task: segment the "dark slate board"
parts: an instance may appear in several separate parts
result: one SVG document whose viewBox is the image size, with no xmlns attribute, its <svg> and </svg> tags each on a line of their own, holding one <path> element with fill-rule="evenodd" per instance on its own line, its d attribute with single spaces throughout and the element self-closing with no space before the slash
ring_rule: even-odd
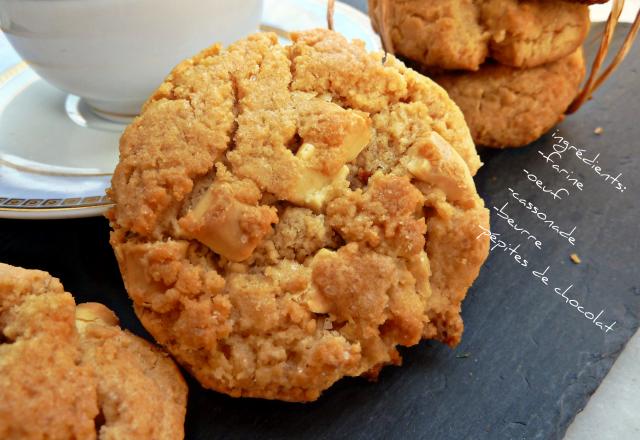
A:
<svg viewBox="0 0 640 440">
<path fill-rule="evenodd" d="M 553 143 L 550 133 L 530 147 L 518 150 L 481 152 L 485 164 L 475 181 L 489 208 L 509 202 L 508 211 L 543 241 L 543 251 L 536 250 L 492 213 L 493 230 L 512 243 L 523 242 L 519 251 L 538 269 L 551 265 L 550 279 L 563 287 L 573 283 L 575 297 L 592 310 L 606 309 L 603 321 L 617 320 L 613 330 L 605 334 L 503 253 L 491 255 L 462 307 L 466 328 L 462 343 L 455 351 L 431 341 L 403 351 L 404 365 L 400 368 L 385 368 L 376 384 L 360 379 L 345 379 L 329 390 L 314 404 L 296 404 L 232 398 L 202 389 L 192 380 L 186 427 L 187 439 L 268 439 L 283 438 L 350 439 L 414 438 L 455 439 L 559 439 L 601 381 L 630 336 L 638 328 L 640 303 L 637 251 L 640 247 L 638 195 L 640 191 L 640 120 L 638 116 L 640 97 L 640 44 L 636 46 L 625 63 L 589 104 L 558 127 L 570 141 L 600 155 L 602 168 L 622 172 L 626 191 L 621 194 L 568 154 L 561 162 L 584 182 L 584 191 L 573 191 L 568 199 L 556 202 L 529 183 L 520 170 L 525 167 L 553 187 L 561 186 L 561 177 L 546 165 L 537 150 L 551 151 Z M 108 240 L 108 223 L 102 218 L 55 221 L 0 221 L 0 262 L 47 270 L 62 280 L 68 290 L 75 293 L 79 301 L 100 301 L 117 311 L 124 326 L 146 336 L 129 305 Z M 575 250 L 510 198 L 509 187 L 516 189 L 564 227 L 577 225 Z M 583 258 L 580 266 L 569 262 L 571 251 Z M 601 136 L 592 133 L 596 126 L 605 127 Z"/>
</svg>

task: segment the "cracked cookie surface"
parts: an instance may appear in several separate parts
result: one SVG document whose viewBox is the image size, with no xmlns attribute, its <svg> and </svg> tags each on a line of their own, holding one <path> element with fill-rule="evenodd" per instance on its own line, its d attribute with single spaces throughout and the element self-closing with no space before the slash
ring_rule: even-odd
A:
<svg viewBox="0 0 640 440">
<path fill-rule="evenodd" d="M 343 376 L 375 375 L 382 366 L 401 362 L 396 346 L 417 344 L 422 338 L 433 338 L 455 346 L 461 335 L 460 304 L 488 254 L 488 242 L 477 234 L 488 225 L 488 214 L 471 178 L 481 165 L 461 112 L 439 86 L 390 57 L 365 52 L 363 42 L 349 42 L 331 31 L 315 30 L 292 35 L 292 45 L 280 46 L 274 34 L 255 34 L 223 50 L 217 45 L 178 65 L 123 134 L 110 194 L 116 205 L 108 214 L 113 230 L 110 238 L 129 294 L 144 326 L 206 387 L 232 395 L 309 402 Z"/>
<path fill-rule="evenodd" d="M 18 268 L 0 263 L 0 396 L 0 438 L 11 439 L 73 438 L 78 439 L 183 439 L 187 388 L 178 369 L 166 354 L 140 338 L 120 329 L 117 319 L 109 309 L 98 303 L 75 304 L 73 297 L 65 291 L 59 281 L 45 272 Z"/>
<path fill-rule="evenodd" d="M 498 148 L 524 146 L 534 141 L 563 119 L 566 110 L 577 94 L 585 73 L 585 66 L 582 50 L 580 49 L 569 56 L 558 61 L 530 69 L 517 69 L 495 64 L 484 65 L 478 72 L 455 72 L 432 76 L 432 78 L 446 89 L 450 96 L 461 108 L 471 131 L 474 141 L 479 145 Z"/>
<path fill-rule="evenodd" d="M 369 0 L 369 10 L 375 30 L 381 31 L 381 2 L 386 4 L 384 27 L 392 42 L 395 50 L 398 54 L 431 69 L 438 68 L 448 70 L 478 70 L 485 61 L 492 59 L 501 64 L 522 68 L 534 67 L 568 56 L 580 46 L 586 37 L 590 24 L 588 6 L 572 1 L 544 0 L 415 0 L 390 1 L 383 0 Z"/>
</svg>

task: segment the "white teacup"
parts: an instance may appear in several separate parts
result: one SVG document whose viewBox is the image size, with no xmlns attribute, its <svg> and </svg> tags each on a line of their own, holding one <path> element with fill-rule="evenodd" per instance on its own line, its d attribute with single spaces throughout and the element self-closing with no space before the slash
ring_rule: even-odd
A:
<svg viewBox="0 0 640 440">
<path fill-rule="evenodd" d="M 142 104 L 174 66 L 181 60 L 216 42 L 228 44 L 259 29 L 263 0 L 0 0 L 0 26 L 17 52 L 41 77 L 62 90 L 81 97 L 98 113 L 109 118 L 116 119 L 137 114 Z"/>
</svg>

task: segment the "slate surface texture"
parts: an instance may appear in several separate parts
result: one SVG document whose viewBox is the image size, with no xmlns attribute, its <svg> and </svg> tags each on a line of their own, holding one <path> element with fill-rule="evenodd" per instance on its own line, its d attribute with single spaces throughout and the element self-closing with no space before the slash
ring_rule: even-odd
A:
<svg viewBox="0 0 640 440">
<path fill-rule="evenodd" d="M 295 404 L 232 398 L 202 389 L 191 379 L 186 431 L 188 439 L 266 439 L 289 438 L 322 439 L 559 439 L 601 381 L 630 336 L 637 330 L 640 316 L 639 258 L 640 176 L 640 44 L 636 45 L 621 68 L 583 109 L 560 124 L 558 130 L 571 144 L 586 150 L 582 158 L 591 158 L 599 153 L 600 171 L 618 175 L 626 188 L 623 193 L 569 151 L 556 162 L 584 184 L 581 191 L 574 187 L 539 154 L 553 152 L 554 141 L 551 132 L 525 149 L 481 152 L 485 164 L 476 178 L 478 188 L 492 212 L 492 230 L 506 242 L 519 247 L 517 252 L 528 260 L 529 268 L 520 267 L 513 256 L 499 249 L 493 251 L 462 307 L 466 330 L 461 345 L 454 350 L 431 341 L 403 350 L 404 366 L 385 368 L 376 384 L 362 379 L 343 379 L 313 404 Z M 133 314 L 108 243 L 108 223 L 102 218 L 55 221 L 0 221 L 0 262 L 46 270 L 62 280 L 67 290 L 74 293 L 79 301 L 100 301 L 117 311 L 124 326 L 148 337 Z M 514 199 L 508 187 L 534 204 L 565 232 L 576 226 L 574 247 Z M 543 243 L 540 250 L 493 211 L 509 202 L 505 210 L 520 227 L 525 227 Z M 549 188 L 568 188 L 571 194 L 558 201 L 528 180 L 523 168 L 534 174 Z M 584 311 L 604 312 L 599 318 L 603 326 L 617 323 L 606 333 L 567 302 L 570 298 L 580 303 Z M 549 265 L 547 287 L 531 271 L 542 271 Z M 553 291 L 554 286 L 562 291 L 573 283 L 565 298 Z M 571 252 L 581 257 L 580 265 L 569 261 Z M 591 40 L 602 28 L 594 25 Z M 604 133 L 595 135 L 594 128 L 601 126 Z M 366 2 L 354 1 L 362 8 Z"/>
</svg>

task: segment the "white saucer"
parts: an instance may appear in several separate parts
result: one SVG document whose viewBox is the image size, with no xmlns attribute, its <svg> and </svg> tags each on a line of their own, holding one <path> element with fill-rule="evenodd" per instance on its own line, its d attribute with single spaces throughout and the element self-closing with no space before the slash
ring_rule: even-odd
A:
<svg viewBox="0 0 640 440">
<path fill-rule="evenodd" d="M 19 58 L 4 36 L 0 32 L 0 218 L 43 219 L 86 217 L 100 215 L 111 205 L 104 192 L 110 185 L 111 174 L 118 160 L 118 141 L 124 125 L 105 120 L 93 114 L 82 100 L 58 90 L 44 81 Z M 326 27 L 326 0 L 265 0 L 262 29 L 276 32 L 284 41 L 288 32 L 318 27 Z M 364 41 L 368 50 L 381 50 L 380 42 L 365 14 L 343 3 L 336 2 L 334 23 L 336 29 L 350 39 L 358 38 Z"/>
</svg>

